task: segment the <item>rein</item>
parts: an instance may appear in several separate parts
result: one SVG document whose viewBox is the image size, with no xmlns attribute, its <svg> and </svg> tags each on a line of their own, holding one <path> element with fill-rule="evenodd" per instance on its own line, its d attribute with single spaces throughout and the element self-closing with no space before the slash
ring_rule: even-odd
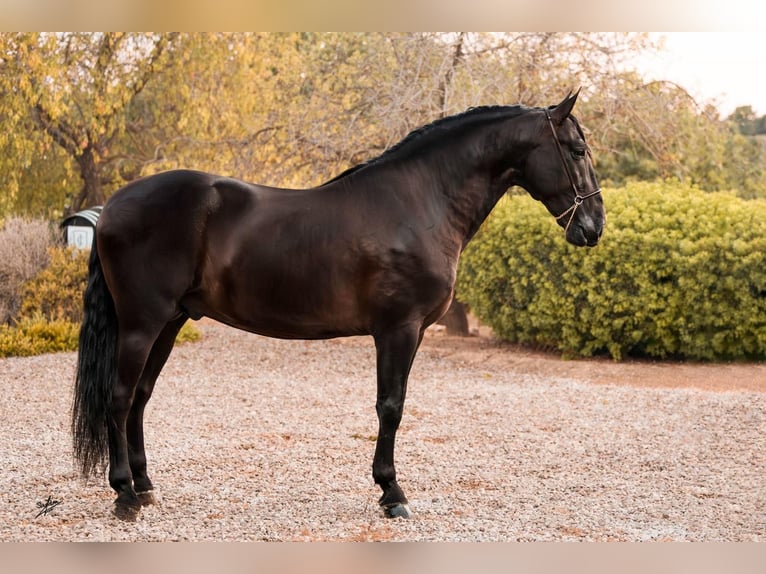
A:
<svg viewBox="0 0 766 574">
<path fill-rule="evenodd" d="M 551 129 L 552 135 L 561 159 L 566 173 L 575 195 L 573 204 L 561 214 L 555 217 L 556 221 L 560 220 L 564 217 L 569 214 L 569 218 L 565 228 L 565 233 L 567 232 L 577 210 L 582 203 L 587 199 L 601 193 L 601 187 L 584 195 L 581 195 L 573 176 L 566 161 L 563 149 L 555 129 L 553 121 L 548 110 L 544 109 L 546 118 Z"/>
</svg>

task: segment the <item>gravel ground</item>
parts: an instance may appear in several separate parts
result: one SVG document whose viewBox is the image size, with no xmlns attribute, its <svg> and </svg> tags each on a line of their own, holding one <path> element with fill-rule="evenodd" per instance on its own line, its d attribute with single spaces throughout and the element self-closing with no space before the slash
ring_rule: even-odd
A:
<svg viewBox="0 0 766 574">
<path fill-rule="evenodd" d="M 157 488 L 158 504 L 145 508 L 135 522 L 124 522 L 111 515 L 113 494 L 103 477 L 82 481 L 73 471 L 68 423 L 75 355 L 71 353 L 0 360 L 0 414 L 0 456 L 4 493 L 0 507 L 1 541 L 338 540 L 541 541 L 545 540 L 646 541 L 766 541 L 766 389 L 717 392 L 692 388 L 659 388 L 604 384 L 519 370 L 511 348 L 507 360 L 470 361 L 464 353 L 444 353 L 441 338 L 454 350 L 461 341 L 429 333 L 413 368 L 397 449 L 398 480 L 410 498 L 413 520 L 386 520 L 377 506 L 378 491 L 370 475 L 377 422 L 375 416 L 374 348 L 369 337 L 315 342 L 266 339 L 202 321 L 203 341 L 175 348 L 146 411 L 146 428 L 150 473 Z M 49 496 L 48 513 L 37 516 Z"/>
</svg>

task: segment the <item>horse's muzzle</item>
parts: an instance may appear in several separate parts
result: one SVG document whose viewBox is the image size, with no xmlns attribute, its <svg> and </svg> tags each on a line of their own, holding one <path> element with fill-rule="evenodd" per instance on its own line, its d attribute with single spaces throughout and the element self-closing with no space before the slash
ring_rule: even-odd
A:
<svg viewBox="0 0 766 574">
<path fill-rule="evenodd" d="M 598 244 L 603 232 L 603 224 L 586 224 L 578 223 L 570 226 L 566 231 L 566 240 L 573 245 L 581 247 L 593 247 Z"/>
</svg>

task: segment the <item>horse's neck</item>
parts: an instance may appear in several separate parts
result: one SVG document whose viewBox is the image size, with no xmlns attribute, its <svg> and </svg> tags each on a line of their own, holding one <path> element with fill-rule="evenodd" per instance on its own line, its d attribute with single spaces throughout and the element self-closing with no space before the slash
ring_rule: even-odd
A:
<svg viewBox="0 0 766 574">
<path fill-rule="evenodd" d="M 464 181 L 461 185 L 447 184 L 442 186 L 442 191 L 444 206 L 445 223 L 451 228 L 453 234 L 464 247 L 479 228 L 502 195 L 503 191 L 490 189 L 490 184 L 485 178 L 477 177 Z"/>
<path fill-rule="evenodd" d="M 510 166 L 499 167 L 488 169 L 484 160 L 481 160 L 481 167 L 466 165 L 462 174 L 455 173 L 450 177 L 441 177 L 441 192 L 445 202 L 447 218 L 450 225 L 461 238 L 464 247 L 475 234 L 499 200 L 510 187 L 516 184 L 518 171 Z"/>
<path fill-rule="evenodd" d="M 406 159 L 402 162 L 395 160 L 373 164 L 369 170 L 364 169 L 329 182 L 338 185 L 350 185 L 355 181 L 366 180 L 390 190 L 387 182 L 394 182 L 392 186 L 404 194 L 412 194 L 411 200 L 431 202 L 434 209 L 429 212 L 441 214 L 439 225 L 454 242 L 464 247 L 477 231 L 507 189 L 516 184 L 519 170 L 510 164 L 521 165 L 527 145 L 518 139 L 519 129 L 510 129 L 509 123 L 495 124 L 494 130 L 485 125 L 482 132 L 463 133 L 462 137 L 468 139 L 423 152 L 417 157 Z M 406 177 L 407 185 L 401 187 L 402 177 Z"/>
</svg>

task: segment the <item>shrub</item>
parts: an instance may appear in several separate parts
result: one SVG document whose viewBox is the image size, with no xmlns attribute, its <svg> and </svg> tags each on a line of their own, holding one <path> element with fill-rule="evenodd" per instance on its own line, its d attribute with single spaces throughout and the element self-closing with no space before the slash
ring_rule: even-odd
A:
<svg viewBox="0 0 766 574">
<path fill-rule="evenodd" d="M 608 221 L 601 244 L 590 250 L 567 245 L 561 232 L 541 205 L 524 196 L 504 199 L 462 257 L 458 281 L 459 296 L 500 337 L 510 341 L 554 347 L 570 357 L 607 353 L 617 360 L 627 355 L 714 360 L 766 358 L 766 200 L 745 201 L 726 193 L 708 193 L 677 183 L 637 183 L 604 193 Z"/>
<path fill-rule="evenodd" d="M 75 323 L 81 323 L 83 314 L 83 293 L 87 284 L 89 251 L 61 247 L 49 249 L 49 265 L 24 285 L 20 316 L 28 317 L 39 314 L 51 321 L 66 320 Z"/>
<path fill-rule="evenodd" d="M 71 351 L 76 349 L 78 344 L 79 325 L 65 320 L 50 321 L 39 315 L 32 317 L 23 318 L 13 326 L 5 325 L 0 326 L 0 357 L 19 356 L 30 356 L 54 352 Z"/>
<path fill-rule="evenodd" d="M 175 345 L 191 342 L 195 342 L 201 339 L 202 336 L 200 331 L 193 323 L 187 322 L 183 326 L 176 338 Z"/>
<path fill-rule="evenodd" d="M 49 263 L 49 250 L 56 242 L 53 229 L 49 223 L 40 219 L 28 219 L 17 217 L 12 217 L 6 220 L 0 231 L 0 324 L 9 323 L 18 313 L 21 305 L 23 284 L 37 275 Z"/>
</svg>

